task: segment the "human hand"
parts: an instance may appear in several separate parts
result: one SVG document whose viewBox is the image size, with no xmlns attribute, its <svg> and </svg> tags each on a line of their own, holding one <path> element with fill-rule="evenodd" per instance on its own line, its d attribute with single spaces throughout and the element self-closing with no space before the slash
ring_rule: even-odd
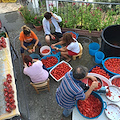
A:
<svg viewBox="0 0 120 120">
<path fill-rule="evenodd" d="M 93 89 L 97 88 L 98 86 L 98 81 L 93 81 L 91 86 L 89 86 Z"/>
<path fill-rule="evenodd" d="M 52 44 L 51 47 L 53 49 L 55 49 L 55 44 Z"/>
<path fill-rule="evenodd" d="M 89 78 L 93 81 L 97 81 L 97 78 L 93 76 L 89 76 Z"/>
<path fill-rule="evenodd" d="M 31 49 L 29 49 L 28 52 L 31 53 L 34 51 Z"/>
<path fill-rule="evenodd" d="M 54 41 L 55 37 L 55 36 L 51 35 L 51 37 Z"/>
<path fill-rule="evenodd" d="M 32 52 L 35 52 L 35 46 L 33 46 Z"/>
<path fill-rule="evenodd" d="M 52 16 L 54 15 L 52 14 L 54 13 L 50 12 Z"/>
</svg>

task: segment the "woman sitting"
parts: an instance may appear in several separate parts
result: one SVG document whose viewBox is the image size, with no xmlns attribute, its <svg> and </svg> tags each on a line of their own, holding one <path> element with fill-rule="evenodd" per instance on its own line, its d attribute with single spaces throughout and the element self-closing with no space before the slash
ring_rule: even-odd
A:
<svg viewBox="0 0 120 120">
<path fill-rule="evenodd" d="M 21 31 L 19 39 L 20 41 L 21 47 L 20 51 L 21 51 L 22 58 L 24 58 L 24 50 L 26 50 L 30 53 L 36 52 L 35 51 L 35 49 L 38 44 L 39 49 L 41 46 L 41 44 L 38 38 L 34 32 L 28 27 L 25 25 L 22 27 L 22 33 Z M 29 49 L 26 47 L 32 44 L 34 44 L 33 48 L 31 49 Z"/>
<path fill-rule="evenodd" d="M 33 83 L 43 82 L 47 80 L 49 76 L 48 70 L 47 72 L 44 68 L 43 70 L 43 64 L 40 60 L 32 59 L 29 55 L 25 55 L 24 58 L 24 63 L 25 67 L 23 71 L 24 74 L 28 75 Z"/>
<path fill-rule="evenodd" d="M 68 56 L 71 56 L 79 54 L 80 50 L 79 44 L 78 44 L 77 40 L 72 37 L 72 34 L 68 33 L 64 33 L 62 39 L 61 37 L 61 41 L 57 43 L 51 45 L 52 48 L 60 51 L 61 53 L 61 57 L 62 55 L 65 59 L 66 57 L 66 62 L 68 62 L 72 59 Z M 63 45 L 61 44 L 66 44 L 66 46 L 61 48 L 60 49 L 55 47 L 55 45 Z"/>
</svg>

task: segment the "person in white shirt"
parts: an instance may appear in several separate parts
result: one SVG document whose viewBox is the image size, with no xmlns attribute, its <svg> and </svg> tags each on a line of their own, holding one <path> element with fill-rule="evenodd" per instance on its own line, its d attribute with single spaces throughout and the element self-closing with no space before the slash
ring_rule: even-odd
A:
<svg viewBox="0 0 120 120">
<path fill-rule="evenodd" d="M 59 22 L 63 21 L 61 20 L 63 19 L 59 16 L 58 16 L 55 14 L 51 12 L 47 12 L 44 14 L 43 23 L 43 27 L 45 34 L 45 39 L 48 45 L 50 46 L 50 40 L 55 40 L 56 39 L 57 40 L 62 37 L 62 34 L 61 29 L 58 23 Z M 51 29 L 53 29 L 51 27 L 52 24 L 55 29 L 55 31 L 52 31 L 54 32 L 53 34 Z"/>
<path fill-rule="evenodd" d="M 62 55 L 65 59 L 66 57 L 66 62 L 68 62 L 72 59 L 68 56 L 71 56 L 79 54 L 80 50 L 79 44 L 78 43 L 76 39 L 72 37 L 72 34 L 68 33 L 64 33 L 62 39 L 61 37 L 61 41 L 57 43 L 51 45 L 52 48 L 60 51 L 61 53 L 61 57 Z M 55 47 L 55 45 L 63 45 L 61 44 L 66 44 L 66 46 L 61 48 L 60 49 Z"/>
</svg>

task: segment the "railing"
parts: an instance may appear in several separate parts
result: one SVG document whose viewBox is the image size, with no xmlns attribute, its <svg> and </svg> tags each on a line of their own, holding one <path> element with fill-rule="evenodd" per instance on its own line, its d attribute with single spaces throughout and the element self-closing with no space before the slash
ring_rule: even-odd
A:
<svg viewBox="0 0 120 120">
<path fill-rule="evenodd" d="M 73 28 L 88 29 L 89 31 L 96 30 L 100 31 L 101 30 L 106 27 L 110 25 L 116 24 L 120 24 L 120 3 L 115 3 L 97 2 L 92 2 L 74 1 L 68 1 L 58 0 L 54 1 L 50 0 L 51 1 L 47 0 L 47 11 L 51 11 L 61 16 L 62 18 L 62 22 L 59 24 L 63 27 L 69 28 Z"/>
</svg>

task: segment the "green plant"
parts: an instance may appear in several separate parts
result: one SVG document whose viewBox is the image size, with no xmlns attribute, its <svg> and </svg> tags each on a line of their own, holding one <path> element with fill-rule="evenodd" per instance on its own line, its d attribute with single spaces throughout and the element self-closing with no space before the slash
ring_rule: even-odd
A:
<svg viewBox="0 0 120 120">
<path fill-rule="evenodd" d="M 33 17 L 32 13 L 34 13 L 30 10 L 29 10 L 27 6 L 21 6 L 18 10 L 22 15 L 24 19 L 25 23 L 30 23 L 32 17 Z"/>
<path fill-rule="evenodd" d="M 34 14 L 34 12 L 30 10 L 29 10 L 27 6 L 21 6 L 18 10 L 22 15 L 24 17 L 25 23 L 31 23 L 35 25 L 36 26 L 41 26 L 42 25 L 43 15 L 42 14 L 40 15 Z"/>
<path fill-rule="evenodd" d="M 97 7 L 97 9 L 94 5 L 87 3 L 78 4 L 80 3 L 72 3 L 62 4 L 61 2 L 61 5 L 58 11 L 58 13 L 62 18 L 62 22 L 60 23 L 61 27 L 72 28 L 78 28 L 86 30 L 89 30 L 90 33 L 91 31 L 95 30 L 99 31 L 110 25 L 119 24 L 120 24 L 120 20 L 118 16 L 120 16 L 118 10 L 119 12 L 118 8 L 119 9 L 117 5 L 115 9 L 108 9 L 106 12 L 101 9 L 102 8 Z"/>
<path fill-rule="evenodd" d="M 36 26 L 41 26 L 42 25 L 43 15 L 36 15 L 32 18 L 34 19 L 31 19 L 31 23 L 32 23 Z"/>
</svg>

